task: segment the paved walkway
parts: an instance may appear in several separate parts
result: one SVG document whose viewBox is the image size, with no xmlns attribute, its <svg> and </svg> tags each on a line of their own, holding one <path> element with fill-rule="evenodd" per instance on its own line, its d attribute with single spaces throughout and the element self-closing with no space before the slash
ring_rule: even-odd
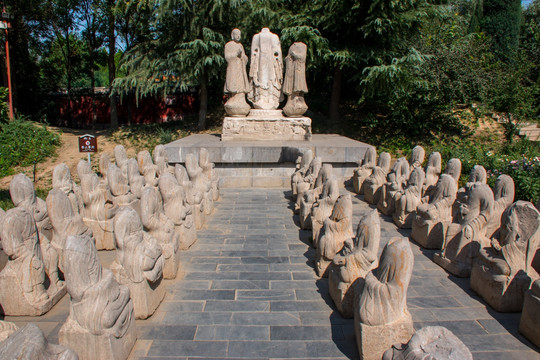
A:
<svg viewBox="0 0 540 360">
<path fill-rule="evenodd" d="M 204 229 L 199 232 L 199 241 L 181 256 L 184 274 L 181 280 L 165 281 L 168 292 L 164 301 L 150 319 L 137 321 L 139 337 L 130 359 L 261 359 L 280 358 L 315 359 L 357 359 L 353 321 L 341 317 L 334 307 L 328 293 L 327 279 L 319 280 L 315 275 L 312 262 L 314 251 L 309 245 L 310 232 L 299 230 L 297 217 L 293 216 L 289 190 L 281 189 L 222 189 L 222 198 Z M 517 332 L 520 314 L 502 314 L 494 312 L 469 290 L 468 279 L 459 279 L 449 275 L 431 261 L 433 251 L 423 251 L 415 244 L 411 243 L 415 257 L 414 271 L 408 293 L 408 303 L 416 328 L 428 325 L 443 325 L 455 333 L 473 352 L 475 359 L 540 359 L 539 351 Z M 43 329 L 50 340 L 57 343 L 57 333 L 67 314 L 68 296 L 64 298 L 52 311 L 40 318 L 5 318 L 22 324 L 27 321 L 34 321 Z M 381 250 L 391 237 L 399 235 L 408 236 L 410 231 L 397 230 L 390 218 L 381 217 L 382 235 Z M 369 206 L 356 195 L 353 208 L 355 228 L 361 214 L 369 210 Z M 115 252 L 99 252 L 105 267 L 112 261 Z"/>
</svg>

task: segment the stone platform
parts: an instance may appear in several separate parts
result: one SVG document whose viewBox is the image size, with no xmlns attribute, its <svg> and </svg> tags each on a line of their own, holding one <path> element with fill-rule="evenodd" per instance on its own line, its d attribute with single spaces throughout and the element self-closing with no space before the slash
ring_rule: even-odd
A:
<svg viewBox="0 0 540 360">
<path fill-rule="evenodd" d="M 367 149 L 370 145 L 341 136 L 333 134 L 318 134 L 312 135 L 311 140 L 290 140 L 286 141 L 278 140 L 234 140 L 222 141 L 219 134 L 198 134 L 174 141 L 165 146 L 167 150 L 170 164 L 184 163 L 186 155 L 190 153 L 198 154 L 201 148 L 207 148 L 211 161 L 215 163 L 217 173 L 222 180 L 221 187 L 290 187 L 290 177 L 295 169 L 295 162 L 300 153 L 309 149 L 313 151 L 314 155 L 322 158 L 323 163 L 331 163 L 340 183 L 351 178 L 358 161 L 362 160 Z"/>
</svg>

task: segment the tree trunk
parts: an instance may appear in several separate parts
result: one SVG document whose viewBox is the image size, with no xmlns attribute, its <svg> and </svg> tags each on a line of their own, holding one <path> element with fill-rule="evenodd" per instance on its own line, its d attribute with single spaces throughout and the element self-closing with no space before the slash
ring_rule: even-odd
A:
<svg viewBox="0 0 540 360">
<path fill-rule="evenodd" d="M 72 94 L 72 84 L 71 61 L 71 51 L 69 35 L 69 28 L 67 28 L 65 32 L 66 49 L 66 53 L 67 87 L 67 94 L 69 103 L 67 121 L 67 127 L 73 127 L 72 114 L 73 103 Z"/>
<path fill-rule="evenodd" d="M 206 125 L 206 119 L 208 104 L 208 98 L 207 81 L 208 83 L 207 75 L 205 71 L 203 71 L 200 77 L 199 82 L 199 97 L 200 103 L 198 123 L 198 127 L 199 131 L 205 130 Z"/>
<path fill-rule="evenodd" d="M 339 65 L 335 67 L 334 72 L 333 80 L 331 97 L 330 102 L 329 116 L 330 124 L 333 126 L 338 122 L 340 117 L 339 112 L 339 106 L 341 94 L 342 82 L 342 71 Z"/>
<path fill-rule="evenodd" d="M 108 59 L 109 81 L 110 91 L 110 125 L 111 129 L 118 129 L 118 123 L 117 104 L 116 95 L 113 94 L 112 87 L 113 82 L 115 78 L 115 52 L 116 54 L 115 45 L 115 16 L 113 10 L 115 4 L 115 0 L 108 0 L 109 5 L 108 34 L 108 48 L 109 52 Z"/>
</svg>

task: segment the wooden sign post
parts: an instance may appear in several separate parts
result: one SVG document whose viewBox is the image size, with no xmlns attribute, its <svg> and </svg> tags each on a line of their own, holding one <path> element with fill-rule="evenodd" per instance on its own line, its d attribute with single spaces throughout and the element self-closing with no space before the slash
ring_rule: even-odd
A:
<svg viewBox="0 0 540 360">
<path fill-rule="evenodd" d="M 88 155 L 88 161 L 91 166 L 91 155 L 89 155 L 93 152 L 97 152 L 97 139 L 95 136 L 88 134 L 79 137 L 79 152 L 86 152 Z"/>
</svg>

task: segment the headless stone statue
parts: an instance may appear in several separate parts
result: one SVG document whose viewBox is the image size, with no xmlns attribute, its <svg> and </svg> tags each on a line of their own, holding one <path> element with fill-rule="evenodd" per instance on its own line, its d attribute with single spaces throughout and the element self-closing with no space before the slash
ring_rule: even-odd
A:
<svg viewBox="0 0 540 360">
<path fill-rule="evenodd" d="M 441 249 L 447 229 L 452 221 L 452 208 L 457 195 L 459 178 L 461 174 L 461 161 L 456 158 L 449 160 L 446 168 L 445 173 L 440 176 L 437 183 L 428 198 L 428 202 L 417 207 L 415 219 L 413 220 L 411 237 L 424 248 L 433 249 Z"/>
<path fill-rule="evenodd" d="M 17 327 L 14 323 L 6 321 L 1 321 L 0 319 L 0 342 L 5 340 L 6 339 L 12 334 L 16 332 L 18 328 Z"/>
<path fill-rule="evenodd" d="M 139 167 L 139 173 L 144 176 L 145 182 L 145 186 L 153 187 L 157 187 L 158 179 L 158 166 L 153 163 L 152 158 L 150 154 L 147 150 L 139 151 L 137 158 Z"/>
<path fill-rule="evenodd" d="M 144 177 L 140 175 L 139 168 L 137 161 L 133 157 L 127 161 L 127 178 L 130 190 L 136 197 L 140 199 L 142 192 L 142 188 L 143 190 L 145 184 Z"/>
<path fill-rule="evenodd" d="M 125 148 L 121 145 L 117 145 L 114 149 L 115 162 L 117 166 L 121 169 L 122 173 L 123 176 L 127 178 L 127 165 L 128 159 L 127 154 Z"/>
<path fill-rule="evenodd" d="M 289 117 L 297 117 L 301 116 L 306 112 L 308 108 L 304 100 L 304 94 L 308 92 L 305 74 L 307 51 L 307 45 L 301 42 L 294 42 L 291 46 L 285 60 L 286 69 L 283 84 L 283 94 L 287 94 L 287 102 L 282 111 Z"/>
<path fill-rule="evenodd" d="M 250 83 L 246 71 L 246 67 L 248 59 L 244 51 L 243 45 L 240 43 L 241 37 L 241 30 L 234 28 L 231 33 L 232 40 L 225 44 L 224 52 L 225 58 L 227 62 L 226 79 L 224 86 L 224 93 L 230 95 L 225 105 L 225 111 L 230 116 L 244 116 L 248 114 L 251 107 L 247 104 L 245 96 L 250 92 Z"/>
<path fill-rule="evenodd" d="M 386 181 L 387 175 L 390 168 L 391 157 L 389 153 L 384 152 L 379 155 L 377 166 L 374 167 L 372 172 L 364 182 L 363 186 L 364 200 L 370 204 L 375 205 L 379 202 L 379 200 L 383 185 Z"/>
<path fill-rule="evenodd" d="M 315 268 L 319 277 L 328 277 L 328 268 L 335 256 L 343 247 L 346 240 L 354 237 L 352 226 L 352 201 L 350 193 L 339 197 L 334 206 L 331 216 L 324 221 L 323 230 L 320 234 L 315 256 Z"/>
<path fill-rule="evenodd" d="M 412 222 L 416 214 L 416 207 L 421 204 L 423 187 L 425 176 L 424 170 L 420 167 L 416 167 L 411 173 L 404 189 L 396 192 L 393 200 L 395 208 L 395 211 L 392 215 L 394 223 L 401 228 L 412 228 Z"/>
<path fill-rule="evenodd" d="M 533 259 L 537 251 L 540 239 L 540 214 L 531 202 L 517 201 L 506 209 L 502 216 L 501 225 L 497 234 L 491 240 L 493 246 L 481 248 L 474 262 L 471 274 L 470 287 L 477 293 L 492 307 L 499 312 L 518 312 L 522 309 L 525 291 L 529 288 L 531 281 L 539 276 L 532 265 Z"/>
<path fill-rule="evenodd" d="M 375 209 L 369 212 L 360 219 L 357 229 L 355 238 L 345 240 L 344 246 L 340 253 L 335 256 L 329 272 L 329 286 L 330 294 L 333 300 L 343 317 L 348 318 L 353 318 L 354 299 L 355 293 L 353 284 L 360 278 L 364 278 L 369 271 L 377 266 L 377 254 L 379 246 L 381 233 L 379 216 L 377 210 Z"/>
<path fill-rule="evenodd" d="M 423 201 L 427 202 L 431 193 L 433 192 L 439 178 L 441 172 L 442 162 L 441 158 L 441 154 L 438 152 L 432 152 L 429 157 L 427 165 L 425 171 L 425 178 L 422 191 Z"/>
<path fill-rule="evenodd" d="M 135 194 L 130 191 L 130 187 L 127 178 L 123 174 L 121 169 L 116 165 L 111 163 L 108 168 L 107 175 L 108 184 L 112 195 L 113 204 L 117 206 L 130 206 L 134 208 L 140 214 L 140 203 Z M 127 172 L 127 160 L 126 162 L 126 174 Z"/>
<path fill-rule="evenodd" d="M 219 180 L 216 171 L 214 170 L 215 164 L 210 161 L 210 156 L 208 150 L 204 148 L 201 148 L 199 154 L 199 164 L 204 174 L 211 184 L 212 198 L 214 202 L 219 200 Z"/>
<path fill-rule="evenodd" d="M 334 207 L 339 195 L 339 186 L 336 175 L 330 174 L 327 178 L 323 185 L 323 189 L 320 198 L 316 200 L 312 207 L 310 217 L 311 218 L 313 247 L 317 248 L 319 247 L 320 232 L 323 227 L 325 220 L 331 216 Z"/>
<path fill-rule="evenodd" d="M 169 165 L 168 156 L 165 146 L 160 144 L 155 147 L 153 152 L 153 156 L 154 164 L 157 166 L 158 170 L 158 176 L 160 176 L 167 172 L 173 172 L 175 168 L 173 168 Z"/>
<path fill-rule="evenodd" d="M 268 28 L 263 28 L 260 33 L 254 35 L 251 48 L 251 59 L 249 77 L 250 79 L 251 91 L 248 95 L 248 99 L 253 103 L 255 109 L 273 110 L 278 108 L 282 95 L 281 91 L 283 79 L 283 64 L 281 47 L 279 37 L 275 34 L 271 33 Z"/>
<path fill-rule="evenodd" d="M 389 216 L 395 212 L 394 194 L 403 189 L 409 177 L 410 165 L 404 157 L 403 158 L 398 159 L 387 176 L 387 180 L 381 187 L 379 199 L 377 206 L 378 210 L 385 215 Z"/>
<path fill-rule="evenodd" d="M 299 156 L 300 161 L 299 162 L 298 168 L 291 177 L 291 185 L 293 200 L 296 200 L 298 192 L 297 187 L 298 183 L 303 179 L 313 159 L 313 152 L 309 149 Z"/>
<path fill-rule="evenodd" d="M 181 186 L 185 193 L 187 202 L 192 208 L 192 213 L 195 221 L 196 229 L 201 229 L 204 224 L 205 220 L 205 216 L 203 200 L 203 193 L 194 188 L 193 184 L 190 180 L 186 168 L 180 164 L 175 164 L 175 176 L 179 185 Z"/>
<path fill-rule="evenodd" d="M 213 197 L 211 189 L 212 184 L 204 174 L 202 169 L 199 165 L 197 159 L 194 154 L 187 154 L 185 161 L 185 167 L 188 174 L 189 178 L 193 185 L 193 191 L 200 194 L 202 198 L 203 207 L 205 215 L 209 215 L 213 212 L 214 206 Z"/>
<path fill-rule="evenodd" d="M 68 197 L 72 205 L 74 211 L 78 214 L 82 214 L 84 209 L 82 194 L 80 187 L 73 181 L 70 171 L 66 164 L 62 163 L 55 167 L 53 171 L 53 175 L 52 184 L 54 189 L 58 189 L 64 192 Z"/>
<path fill-rule="evenodd" d="M 111 269 L 119 283 L 129 287 L 133 303 L 135 318 L 144 320 L 153 314 L 165 296 L 165 289 L 161 282 L 163 278 L 164 259 L 161 248 L 156 239 L 143 231 L 143 226 L 137 213 L 131 208 L 125 206 L 114 219 L 114 230 L 116 242 L 116 258 L 112 264 Z"/>
<path fill-rule="evenodd" d="M 366 360 L 380 360 L 385 350 L 395 343 L 406 343 L 414 333 L 413 322 L 407 307 L 407 291 L 413 270 L 414 258 L 408 238 L 392 238 L 384 248 L 380 258 L 378 268 L 368 273 L 363 281 L 358 284 L 358 294 L 354 309 L 354 321 L 357 344 L 361 359 Z"/>
<path fill-rule="evenodd" d="M 318 201 L 324 189 L 324 185 L 330 176 L 332 176 L 332 171 L 333 169 L 331 164 L 324 164 L 319 172 L 319 174 L 313 188 L 305 192 L 300 200 L 300 206 L 299 215 L 300 227 L 303 229 L 312 229 L 311 215 L 313 204 Z"/>
<path fill-rule="evenodd" d="M 311 162 L 308 169 L 303 178 L 299 179 L 296 186 L 297 192 L 297 196 L 294 211 L 295 213 L 299 213 L 300 207 L 300 203 L 304 193 L 314 188 L 316 180 L 318 177 L 320 170 L 322 166 L 322 161 L 321 157 L 315 157 Z"/>
<path fill-rule="evenodd" d="M 59 332 L 59 340 L 60 344 L 75 350 L 81 360 L 103 359 L 112 360 L 127 359 L 136 340 L 135 319 L 130 292 L 127 286 L 118 284 L 111 271 L 102 267 L 95 247 L 91 237 L 82 235 L 68 237 L 65 244 L 64 271 L 68 292 L 71 298 L 69 315 Z"/>
<path fill-rule="evenodd" d="M 373 173 L 373 169 L 376 165 L 376 151 L 374 147 L 370 146 L 366 151 L 363 161 L 359 163 L 359 167 L 354 170 L 353 177 L 353 183 L 354 191 L 358 194 L 364 194 L 363 184 L 366 179 Z"/>
<path fill-rule="evenodd" d="M 506 208 L 511 205 L 514 200 L 515 192 L 515 186 L 512 177 L 503 174 L 498 177 L 494 187 L 494 201 L 493 212 L 490 220 L 488 224 L 486 235 L 489 238 L 491 238 L 497 230 L 501 224 L 501 217 Z"/>
</svg>

